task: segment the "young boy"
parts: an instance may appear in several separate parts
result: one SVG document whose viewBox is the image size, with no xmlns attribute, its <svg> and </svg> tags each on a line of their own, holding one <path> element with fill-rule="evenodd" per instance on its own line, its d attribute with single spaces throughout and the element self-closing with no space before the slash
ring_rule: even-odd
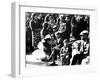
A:
<svg viewBox="0 0 100 80">
<path fill-rule="evenodd" d="M 61 65 L 69 65 L 70 63 L 71 53 L 70 55 L 68 44 L 68 40 L 66 38 L 63 42 L 63 45 L 65 45 L 61 48 L 60 53 Z"/>
</svg>

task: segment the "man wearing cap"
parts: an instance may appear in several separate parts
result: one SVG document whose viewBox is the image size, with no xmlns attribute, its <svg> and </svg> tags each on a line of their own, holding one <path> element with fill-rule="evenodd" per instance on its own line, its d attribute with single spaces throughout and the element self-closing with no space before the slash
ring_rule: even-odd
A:
<svg viewBox="0 0 100 80">
<path fill-rule="evenodd" d="M 71 65 L 79 64 L 79 65 L 83 63 L 81 62 L 89 56 L 89 48 L 90 44 L 89 46 L 89 40 L 88 36 L 89 34 L 87 30 L 85 30 L 81 32 L 80 35 L 81 40 L 78 40 L 76 41 L 78 45 L 77 44 L 77 48 L 74 48 L 72 54 L 73 55 Z M 75 43 L 74 42 L 74 44 L 75 44 Z"/>
<path fill-rule="evenodd" d="M 80 51 L 82 54 L 81 53 L 82 61 L 83 63 L 83 60 L 87 58 L 88 56 L 89 58 L 89 49 L 90 47 L 89 40 L 88 36 L 89 34 L 87 30 L 85 30 L 80 33 L 81 39 L 81 41 L 83 41 L 82 45 L 81 43 Z M 88 63 L 87 62 L 87 64 L 88 64 Z"/>
</svg>

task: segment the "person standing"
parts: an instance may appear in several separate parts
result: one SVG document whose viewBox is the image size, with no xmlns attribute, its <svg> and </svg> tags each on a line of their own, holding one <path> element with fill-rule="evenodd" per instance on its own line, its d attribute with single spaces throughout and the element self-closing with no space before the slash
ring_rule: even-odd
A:
<svg viewBox="0 0 100 80">
<path fill-rule="evenodd" d="M 35 48 L 33 49 L 37 49 L 37 46 L 38 44 L 41 40 L 40 32 L 42 28 L 42 24 L 40 23 L 39 23 L 38 19 L 38 15 L 40 14 L 36 13 L 33 13 L 32 16 L 32 20 L 30 21 L 30 25 L 32 29 L 32 46 Z"/>
<path fill-rule="evenodd" d="M 54 33 L 53 28 L 55 25 L 55 20 L 53 16 L 49 15 L 45 16 L 48 18 L 46 19 L 45 20 L 43 24 L 43 27 L 41 31 L 41 39 L 45 38 L 46 35 L 50 34 L 50 35 Z"/>
<path fill-rule="evenodd" d="M 72 31 L 72 35 L 76 40 L 80 40 L 80 33 L 84 30 L 89 30 L 88 27 L 89 29 L 89 24 L 88 26 L 89 22 L 88 24 L 84 19 L 84 16 L 82 15 L 76 15 L 72 17 L 71 22 Z"/>
</svg>

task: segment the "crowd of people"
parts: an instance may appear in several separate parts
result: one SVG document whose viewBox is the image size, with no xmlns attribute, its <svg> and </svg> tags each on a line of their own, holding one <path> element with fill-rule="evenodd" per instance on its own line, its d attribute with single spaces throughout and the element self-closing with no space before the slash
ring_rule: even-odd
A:
<svg viewBox="0 0 100 80">
<path fill-rule="evenodd" d="M 34 54 L 38 54 L 38 59 L 44 62 L 50 62 L 49 66 L 50 65 L 75 65 L 88 64 L 90 59 L 89 52 L 90 45 L 89 40 L 89 21 L 90 16 L 88 15 L 70 14 L 64 14 L 46 13 L 37 13 L 27 12 L 26 15 L 26 55 L 30 54 L 31 51 L 33 55 Z M 39 51 L 40 49 L 40 54 L 34 52 Z"/>
</svg>

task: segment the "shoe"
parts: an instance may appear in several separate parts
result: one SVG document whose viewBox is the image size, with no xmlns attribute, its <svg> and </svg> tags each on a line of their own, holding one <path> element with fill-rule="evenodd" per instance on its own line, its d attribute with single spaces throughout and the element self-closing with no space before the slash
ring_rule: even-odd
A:
<svg viewBox="0 0 100 80">
<path fill-rule="evenodd" d="M 54 62 L 50 64 L 48 65 L 50 66 L 57 66 L 59 64 L 55 64 Z"/>
</svg>

